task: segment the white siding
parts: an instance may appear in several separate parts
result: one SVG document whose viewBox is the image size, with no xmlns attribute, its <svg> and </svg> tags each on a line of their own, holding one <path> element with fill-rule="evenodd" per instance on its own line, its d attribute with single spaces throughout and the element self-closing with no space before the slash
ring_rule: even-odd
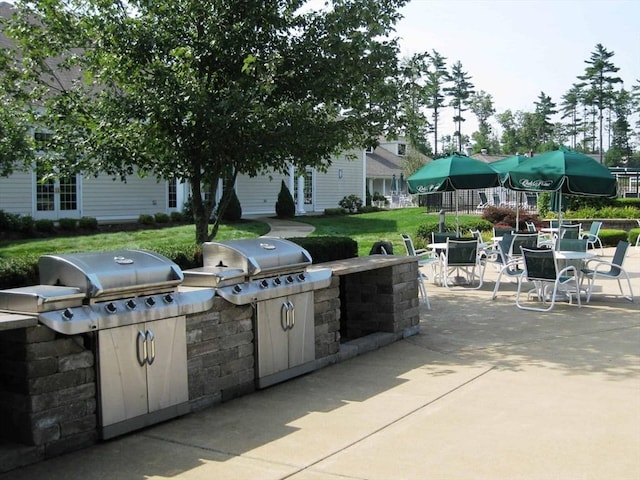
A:
<svg viewBox="0 0 640 480">
<path fill-rule="evenodd" d="M 245 176 L 239 176 L 236 183 L 236 193 L 239 199 L 242 209 L 243 215 L 270 214 L 275 213 L 275 206 L 281 187 L 282 179 L 288 186 L 288 175 L 276 174 L 272 174 L 273 179 L 271 181 L 269 175 L 265 175 L 252 178 Z M 294 196 L 294 191 L 290 193 Z"/>
<path fill-rule="evenodd" d="M 361 198 L 364 204 L 364 164 L 362 151 L 355 151 L 350 153 L 356 155 L 355 160 L 348 159 L 346 155 L 342 155 L 334 160 L 332 166 L 328 169 L 326 173 L 317 173 L 316 178 L 315 193 L 315 212 L 322 212 L 327 208 L 338 208 L 340 200 L 346 196 L 355 195 Z M 340 170 L 342 170 L 342 178 L 340 178 Z"/>
<path fill-rule="evenodd" d="M 136 176 L 127 177 L 126 183 L 108 176 L 103 175 L 96 178 L 90 177 L 83 179 L 83 204 L 82 215 L 96 218 L 100 220 L 116 220 L 137 219 L 140 214 L 153 214 L 161 212 L 167 212 L 167 189 L 166 182 L 162 181 L 158 182 L 154 177 L 140 178 Z"/>
<path fill-rule="evenodd" d="M 0 210 L 10 213 L 25 215 L 34 215 L 32 175 L 30 172 L 19 172 L 7 177 L 0 178 Z"/>
</svg>

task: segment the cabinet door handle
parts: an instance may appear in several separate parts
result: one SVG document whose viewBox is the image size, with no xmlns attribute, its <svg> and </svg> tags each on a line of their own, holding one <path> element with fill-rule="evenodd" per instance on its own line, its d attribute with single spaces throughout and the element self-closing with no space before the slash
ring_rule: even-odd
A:
<svg viewBox="0 0 640 480">
<path fill-rule="evenodd" d="M 147 340 L 149 343 L 148 353 L 146 359 L 148 365 L 152 365 L 155 359 L 155 338 L 154 334 L 152 330 L 147 330 L 146 334 Z"/>
<path fill-rule="evenodd" d="M 282 330 L 285 331 L 288 329 L 289 315 L 288 303 L 284 302 L 281 307 L 281 317 L 280 321 Z"/>
<path fill-rule="evenodd" d="M 289 329 L 292 329 L 295 325 L 295 308 L 294 304 L 290 301 L 288 302 L 290 315 Z"/>
<path fill-rule="evenodd" d="M 146 337 L 144 331 L 138 331 L 136 339 L 136 350 L 137 360 L 140 366 L 143 367 L 147 361 L 147 352 Z"/>
</svg>

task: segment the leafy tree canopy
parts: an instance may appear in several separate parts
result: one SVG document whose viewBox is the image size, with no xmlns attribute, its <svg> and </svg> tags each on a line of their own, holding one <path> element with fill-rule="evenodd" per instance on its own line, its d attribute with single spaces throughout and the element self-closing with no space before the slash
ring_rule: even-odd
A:
<svg viewBox="0 0 640 480">
<path fill-rule="evenodd" d="M 355 146 L 371 145 L 393 125 L 397 104 L 397 41 L 389 36 L 406 0 L 332 0 L 321 10 L 307 9 L 304 0 L 266 0 L 258 2 L 231 2 L 227 0 L 39 0 L 15 2 L 18 15 L 6 30 L 19 52 L 12 72 L 20 77 L 26 91 L 33 93 L 28 104 L 43 106 L 36 121 L 54 132 L 44 158 L 60 174 L 80 171 L 124 177 L 135 172 L 190 182 L 198 243 L 214 237 L 224 204 L 219 205 L 213 225 L 209 228 L 219 178 L 231 186 L 239 173 L 254 176 L 269 171 L 287 172 L 289 164 L 326 169 L 333 154 Z"/>
</svg>

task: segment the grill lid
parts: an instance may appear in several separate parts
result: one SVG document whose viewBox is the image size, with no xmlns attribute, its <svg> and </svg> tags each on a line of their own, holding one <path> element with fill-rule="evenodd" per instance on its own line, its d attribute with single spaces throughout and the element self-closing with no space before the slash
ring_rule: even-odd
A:
<svg viewBox="0 0 640 480">
<path fill-rule="evenodd" d="M 131 291 L 155 290 L 172 288 L 180 284 L 184 277 L 180 268 L 168 258 L 154 252 L 143 250 L 128 250 L 101 252 L 89 252 L 70 254 L 44 255 L 39 258 L 38 265 L 41 285 L 76 287 L 88 297 L 95 297 L 111 294 L 121 294 Z"/>
<path fill-rule="evenodd" d="M 273 238 L 257 238 L 251 239 L 232 240 L 223 242 L 207 242 L 203 244 L 203 264 L 205 268 L 232 269 L 243 271 L 246 276 L 253 277 L 258 275 L 262 276 L 273 273 L 283 273 L 304 269 L 313 262 L 307 250 L 288 240 Z"/>
</svg>

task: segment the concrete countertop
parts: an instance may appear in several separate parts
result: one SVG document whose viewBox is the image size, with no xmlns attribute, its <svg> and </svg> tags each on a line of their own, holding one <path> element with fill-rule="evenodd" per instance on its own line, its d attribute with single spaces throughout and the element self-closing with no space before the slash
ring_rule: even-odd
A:
<svg viewBox="0 0 640 480">
<path fill-rule="evenodd" d="M 328 268 L 332 270 L 334 275 L 339 276 L 362 272 L 380 268 L 384 268 L 397 265 L 414 262 L 418 262 L 418 257 L 395 255 L 376 255 L 378 254 L 352 258 L 316 264 L 310 267 L 309 270 L 321 268 Z"/>
<path fill-rule="evenodd" d="M 31 327 L 32 326 L 36 326 L 38 323 L 37 317 L 29 314 L 12 313 L 0 312 L 0 330 L 8 330 Z"/>
</svg>

